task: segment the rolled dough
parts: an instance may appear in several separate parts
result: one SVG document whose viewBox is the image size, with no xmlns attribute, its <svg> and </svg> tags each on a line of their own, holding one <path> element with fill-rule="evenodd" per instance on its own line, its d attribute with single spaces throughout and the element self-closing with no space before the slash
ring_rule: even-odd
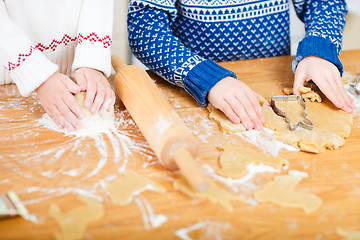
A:
<svg viewBox="0 0 360 240">
<path fill-rule="evenodd" d="M 57 223 L 60 228 L 60 230 L 54 233 L 54 238 L 58 240 L 75 240 L 82 239 L 86 229 L 87 225 L 91 222 L 103 218 L 104 212 L 102 204 L 94 200 L 81 196 L 77 197 L 87 205 L 83 206 L 79 206 L 65 213 L 62 213 L 58 205 L 52 204 L 49 209 L 49 214 Z"/>
<path fill-rule="evenodd" d="M 134 196 L 135 196 L 146 190 L 152 190 L 161 193 L 166 193 L 166 188 L 156 183 L 150 179 L 146 177 L 136 174 L 132 172 L 128 171 L 123 177 L 118 178 L 111 182 L 107 183 L 104 187 L 104 189 L 109 196 L 112 200 L 120 205 L 125 205 L 131 202 Z"/>
<path fill-rule="evenodd" d="M 337 227 L 336 230 L 337 234 L 343 237 L 345 237 L 345 240 L 360 240 L 360 231 L 353 230 L 345 228 Z"/>
<path fill-rule="evenodd" d="M 317 196 L 311 193 L 299 192 L 295 190 L 296 187 L 302 179 L 308 176 L 306 173 L 293 170 L 289 171 L 288 175 L 283 175 L 275 176 L 274 180 L 265 184 L 260 191 L 254 193 L 255 198 L 260 202 L 264 203 L 269 202 L 279 205 L 283 207 L 298 208 L 302 208 L 305 212 L 307 214 L 311 213 L 319 209 L 322 204 L 322 200 Z"/>
<path fill-rule="evenodd" d="M 351 127 L 353 123 L 353 116 L 337 109 L 332 104 L 329 100 L 325 99 L 322 103 L 312 102 L 306 102 L 307 107 L 306 112 L 310 121 L 315 125 L 312 131 L 299 127 L 296 131 L 290 131 L 285 119 L 275 114 L 271 107 L 262 105 L 262 110 L 264 114 L 265 120 L 264 126 L 274 131 L 275 131 L 276 139 L 290 145 L 300 148 L 300 150 L 315 153 L 323 152 L 328 149 L 329 150 L 337 149 L 345 143 L 345 139 L 350 135 Z M 211 106 L 208 108 L 210 112 L 210 118 L 218 122 L 219 124 L 225 132 L 240 132 L 246 130 L 242 124 L 234 124 L 220 111 L 214 111 Z"/>
<path fill-rule="evenodd" d="M 231 203 L 231 201 L 236 201 L 234 200 L 240 201 L 238 200 L 243 201 L 243 199 L 232 193 L 217 186 L 215 182 L 210 179 L 208 179 L 208 190 L 204 192 L 199 192 L 193 189 L 185 178 L 180 178 L 175 181 L 173 185 L 176 190 L 178 190 L 191 197 L 207 200 L 208 200 L 213 203 L 217 203 L 224 207 L 225 208 L 230 211 L 233 211 L 233 207 Z"/>
<path fill-rule="evenodd" d="M 237 178 L 241 178 L 247 174 L 247 168 L 248 164 L 252 164 L 257 165 L 262 163 L 262 164 L 273 167 L 280 170 L 282 167 L 286 166 L 286 161 L 279 157 L 273 157 L 261 151 L 257 151 L 251 148 L 240 146 L 228 145 L 224 145 L 219 148 L 224 151 L 221 154 L 219 161 L 220 165 L 220 169 L 216 171 L 218 174 L 226 177 Z"/>
</svg>

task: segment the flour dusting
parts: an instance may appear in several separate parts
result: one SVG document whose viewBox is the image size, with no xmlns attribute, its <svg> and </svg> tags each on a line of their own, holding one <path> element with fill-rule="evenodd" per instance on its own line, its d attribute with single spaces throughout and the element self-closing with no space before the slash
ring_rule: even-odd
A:
<svg viewBox="0 0 360 240">
<path fill-rule="evenodd" d="M 193 240 L 189 235 L 189 233 L 198 230 L 203 229 L 205 230 L 202 236 L 205 239 L 210 239 L 219 240 L 223 239 L 223 231 L 228 229 L 232 226 L 228 223 L 223 223 L 207 220 L 206 221 L 200 222 L 185 228 L 182 228 L 176 231 L 175 234 L 178 237 L 183 240 Z M 224 238 L 225 240 L 226 238 L 226 233 Z"/>
<path fill-rule="evenodd" d="M 156 228 L 168 221 L 168 217 L 162 214 L 155 214 L 150 204 L 145 198 L 140 198 L 140 197 L 135 199 L 135 203 L 137 204 L 140 209 L 145 227 L 146 230 L 148 230 L 152 228 Z"/>
<path fill-rule="evenodd" d="M 256 146 L 265 152 L 270 154 L 275 157 L 278 156 L 279 151 L 283 149 L 290 151 L 299 151 L 299 149 L 284 143 L 275 139 L 274 131 L 271 130 L 267 128 L 263 128 L 263 131 L 252 130 L 248 130 L 241 133 L 235 133 L 235 135 L 237 135 L 241 137 L 248 142 Z"/>
</svg>

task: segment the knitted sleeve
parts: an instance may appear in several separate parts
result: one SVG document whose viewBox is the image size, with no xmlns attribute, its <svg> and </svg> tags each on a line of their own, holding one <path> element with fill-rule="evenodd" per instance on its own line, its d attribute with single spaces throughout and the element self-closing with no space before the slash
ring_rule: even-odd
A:
<svg viewBox="0 0 360 240">
<path fill-rule="evenodd" d="M 24 31 L 11 21 L 7 13 L 6 7 L 3 1 L 0 1 L 0 64 L 9 72 L 10 76 L 17 86 L 21 95 L 24 96 L 28 96 L 52 75 L 58 70 L 58 66 L 50 61 L 38 50 L 34 46 Z"/>
<path fill-rule="evenodd" d="M 110 47 L 112 43 L 113 13 L 113 0 L 84 0 L 79 19 L 77 39 L 77 46 L 75 52 L 74 61 L 72 67 L 73 71 L 81 67 L 86 67 L 95 69 L 103 72 L 108 77 L 111 73 L 111 52 Z"/>
<path fill-rule="evenodd" d="M 345 23 L 347 8 L 345 0 L 293 0 L 296 12 L 299 18 L 305 23 L 306 35 L 304 39 L 300 42 L 297 50 L 297 54 L 292 65 L 294 73 L 298 64 L 303 58 L 310 56 L 315 56 L 320 57 L 329 61 L 336 65 L 342 75 L 343 71 L 343 67 L 338 57 L 341 50 L 342 42 L 342 34 Z"/>
<path fill-rule="evenodd" d="M 135 56 L 150 69 L 171 83 L 183 88 L 199 102 L 203 106 L 207 106 L 207 95 L 209 90 L 219 81 L 225 77 L 229 76 L 236 77 L 234 73 L 220 66 L 211 60 L 206 60 L 187 49 L 177 37 L 173 33 L 171 29 L 171 19 L 176 16 L 175 0 L 171 1 L 163 1 L 162 5 L 159 1 L 151 0 L 142 1 L 138 0 L 131 0 L 128 15 L 128 28 L 130 48 Z"/>
</svg>

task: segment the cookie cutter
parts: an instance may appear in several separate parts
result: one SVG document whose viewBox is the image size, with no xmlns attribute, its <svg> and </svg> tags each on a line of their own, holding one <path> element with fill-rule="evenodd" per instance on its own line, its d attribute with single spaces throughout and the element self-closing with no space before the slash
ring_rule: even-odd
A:
<svg viewBox="0 0 360 240">
<path fill-rule="evenodd" d="M 356 78 L 355 82 L 349 84 L 349 90 L 351 94 L 358 96 L 360 96 L 360 75 Z"/>
<path fill-rule="evenodd" d="M 306 109 L 306 105 L 304 100 L 302 96 L 298 95 L 289 95 L 287 96 L 275 96 L 271 97 L 271 106 L 276 114 L 280 116 L 285 118 L 285 120 L 289 125 L 290 130 L 293 131 L 297 129 L 300 126 L 306 129 L 311 130 L 313 129 L 313 123 L 307 118 Z M 298 122 L 294 125 L 291 125 L 291 121 L 284 111 L 280 110 L 276 105 L 277 100 L 279 102 L 283 102 L 298 101 L 300 102 L 303 108 L 302 114 L 303 120 Z"/>
</svg>

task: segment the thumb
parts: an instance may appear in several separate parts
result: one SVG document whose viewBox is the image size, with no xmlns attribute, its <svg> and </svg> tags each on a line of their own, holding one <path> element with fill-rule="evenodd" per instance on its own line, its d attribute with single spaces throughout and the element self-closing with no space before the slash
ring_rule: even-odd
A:
<svg viewBox="0 0 360 240">
<path fill-rule="evenodd" d="M 306 80 L 306 76 L 302 72 L 297 70 L 295 73 L 294 83 L 293 88 L 293 94 L 296 95 L 300 95 L 299 89 L 303 86 Z"/>
</svg>

